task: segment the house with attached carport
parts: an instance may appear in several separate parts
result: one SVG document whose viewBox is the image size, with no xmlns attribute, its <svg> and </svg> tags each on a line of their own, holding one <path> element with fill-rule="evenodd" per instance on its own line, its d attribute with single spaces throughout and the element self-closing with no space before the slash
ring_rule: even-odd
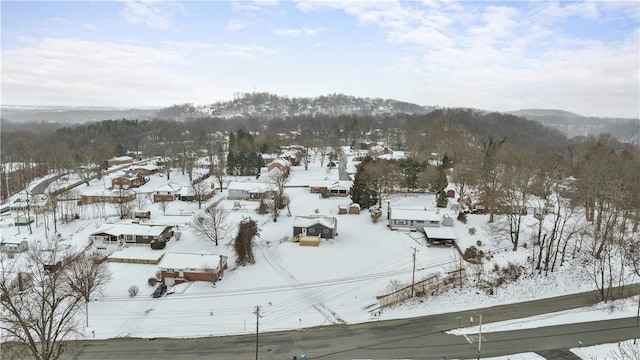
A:
<svg viewBox="0 0 640 360">
<path fill-rule="evenodd" d="M 227 267 L 227 256 L 207 253 L 182 253 L 166 252 L 158 265 L 161 276 L 161 280 L 165 285 L 170 286 L 188 281 L 206 281 L 214 283 L 221 279 Z"/>
<path fill-rule="evenodd" d="M 271 198 L 276 191 L 275 186 L 269 183 L 253 181 L 231 181 L 227 187 L 228 193 L 227 198 L 230 200 L 258 200 L 262 198 Z"/>
<path fill-rule="evenodd" d="M 319 235 L 324 239 L 332 239 L 338 235 L 337 228 L 337 217 L 321 215 L 316 215 L 314 216 L 296 216 L 293 223 L 293 236 L 315 236 Z"/>
<path fill-rule="evenodd" d="M 387 214 L 388 218 L 388 226 L 390 230 L 420 231 L 424 226 L 433 227 L 438 227 L 440 222 L 440 216 L 437 210 L 429 210 L 422 206 L 411 208 L 393 208 L 389 205 Z"/>
<path fill-rule="evenodd" d="M 125 246 L 132 245 L 149 245 L 154 242 L 168 241 L 173 235 L 173 226 L 148 224 L 121 223 L 117 224 L 104 224 L 94 232 L 90 234 L 89 239 L 95 252 L 105 255 L 108 255 Z"/>
</svg>

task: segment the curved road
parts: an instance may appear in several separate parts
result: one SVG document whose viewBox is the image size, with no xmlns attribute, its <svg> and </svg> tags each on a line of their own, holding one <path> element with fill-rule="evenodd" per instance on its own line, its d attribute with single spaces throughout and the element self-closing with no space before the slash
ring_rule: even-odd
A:
<svg viewBox="0 0 640 360">
<path fill-rule="evenodd" d="M 269 360 L 286 360 L 303 353 L 310 359 L 336 360 L 341 359 L 445 359 L 469 359 L 477 357 L 477 336 L 456 336 L 443 333 L 457 327 L 457 316 L 469 317 L 474 315 L 473 311 L 483 314 L 484 323 L 524 317 L 591 305 L 597 297 L 595 291 L 559 297 L 474 310 L 471 303 L 469 311 L 406 319 L 373 322 L 353 325 L 337 325 L 286 332 L 261 333 L 259 337 L 258 359 Z M 71 342 L 68 346 L 69 352 L 65 359 L 90 360 L 141 359 L 166 360 L 218 359 L 222 360 L 255 359 L 255 335 L 244 335 L 207 338 L 183 339 L 121 339 Z M 622 319 L 483 334 L 482 356 L 495 356 L 534 351 L 547 355 L 554 352 L 564 356 L 557 359 L 576 359 L 561 352 L 581 344 L 585 346 L 633 338 L 636 333 L 636 318 Z M 640 284 L 625 287 L 625 296 L 631 296 L 640 293 Z"/>
</svg>

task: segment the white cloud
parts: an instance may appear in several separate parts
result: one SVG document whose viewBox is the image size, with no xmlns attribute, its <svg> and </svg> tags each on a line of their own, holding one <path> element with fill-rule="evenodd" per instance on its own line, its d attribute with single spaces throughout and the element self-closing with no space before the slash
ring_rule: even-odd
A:
<svg viewBox="0 0 640 360">
<path fill-rule="evenodd" d="M 531 6 L 487 5 L 480 3 L 435 3 L 419 6 L 412 2 L 339 2 L 297 3 L 298 10 L 305 12 L 339 10 L 356 18 L 361 24 L 377 26 L 385 34 L 388 42 L 400 46 L 395 61 L 385 70 L 403 77 L 422 79 L 410 85 L 416 95 L 411 101 L 452 106 L 470 106 L 499 110 L 510 110 L 527 107 L 544 107 L 565 108 L 587 114 L 614 114 L 637 117 L 640 94 L 638 82 L 640 65 L 637 29 L 620 42 L 582 41 L 558 37 L 553 26 L 555 19 L 576 16 L 586 19 L 595 19 L 607 10 L 614 14 L 616 9 L 606 8 L 606 2 L 584 3 L 545 3 Z M 637 7 L 624 7 L 624 14 L 633 13 Z"/>
<path fill-rule="evenodd" d="M 152 28 L 159 29 L 166 29 L 170 27 L 170 18 L 174 16 L 177 13 L 184 12 L 184 6 L 178 2 L 158 1 L 126 1 L 124 3 L 125 7 L 121 13 L 122 16 L 129 22 L 133 24 L 144 24 Z"/>
<path fill-rule="evenodd" d="M 237 31 L 242 29 L 246 27 L 247 25 L 246 23 L 239 20 L 234 19 L 230 19 L 225 27 L 225 30 L 232 31 Z"/>
<path fill-rule="evenodd" d="M 218 45 L 213 49 L 212 48 L 211 54 L 215 56 L 227 56 L 240 58 L 247 59 L 255 59 L 262 55 L 276 54 L 278 50 L 271 48 L 264 47 L 256 45 L 233 44 L 229 43 L 225 43 Z"/>
<path fill-rule="evenodd" d="M 252 14 L 267 11 L 272 8 L 278 5 L 278 1 L 264 0 L 260 0 L 256 1 L 234 1 L 231 3 L 233 11 L 238 12 L 243 12 Z"/>
<path fill-rule="evenodd" d="M 301 35 L 308 36 L 313 36 L 323 30 L 324 29 L 314 29 L 303 27 L 304 28 L 291 29 L 293 28 L 285 29 L 281 28 L 277 28 L 273 30 L 274 33 L 280 35 L 294 37 Z"/>
<path fill-rule="evenodd" d="M 2 100 L 4 104 L 54 105 L 159 106 L 185 102 L 204 101 L 203 97 L 210 99 L 228 97 L 234 90 L 208 80 L 214 76 L 201 69 L 194 73 L 192 67 L 202 56 L 216 46 L 211 44 L 166 42 L 159 48 L 104 42 L 92 42 L 73 39 L 42 39 L 23 48 L 2 51 Z M 222 44 L 218 48 L 239 52 L 230 44 Z M 219 55 L 234 56 L 221 50 Z M 246 49 L 244 54 L 252 52 Z"/>
</svg>

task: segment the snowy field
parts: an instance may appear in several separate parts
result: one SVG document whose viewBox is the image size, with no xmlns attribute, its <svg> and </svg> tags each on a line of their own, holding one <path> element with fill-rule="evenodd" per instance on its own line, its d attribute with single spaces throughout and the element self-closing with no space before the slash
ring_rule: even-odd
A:
<svg viewBox="0 0 640 360">
<path fill-rule="evenodd" d="M 235 201 L 222 200 L 220 206 L 230 210 L 230 221 L 236 225 L 245 216 L 258 221 L 261 235 L 255 241 L 255 264 L 237 267 L 232 249 L 226 244 L 217 245 L 193 232 L 190 219 L 198 210 L 197 203 L 174 201 L 163 212 L 159 205 L 148 203 L 145 209 L 152 212 L 150 223 L 178 226 L 182 232 L 180 240 L 171 239 L 163 251 L 142 247 L 131 247 L 115 254 L 134 258 L 155 257 L 160 252 L 208 252 L 229 256 L 229 267 L 222 280 L 214 284 L 202 282 L 184 283 L 169 289 L 170 295 L 155 299 L 150 296 L 154 288 L 147 284 L 148 278 L 156 276 L 157 265 L 108 263 L 113 281 L 89 303 L 88 326 L 84 328 L 84 338 L 151 337 L 194 337 L 251 333 L 255 322 L 254 309 L 259 305 L 262 311 L 261 330 L 272 331 L 342 323 L 356 323 L 468 310 L 470 304 L 477 308 L 593 290 L 593 284 L 570 264 L 547 276 L 526 277 L 521 282 L 500 287 L 493 297 L 470 289 L 428 298 L 384 311 L 376 316 L 370 311 L 378 306 L 375 296 L 385 294 L 392 279 L 409 285 L 412 277 L 414 248 L 416 252 L 416 281 L 432 274 L 452 271 L 461 260 L 454 248 L 425 246 L 417 233 L 390 231 L 386 225 L 386 204 L 382 216 L 374 225 L 366 208 L 358 215 L 337 215 L 339 206 L 351 204 L 349 198 L 322 198 L 303 186 L 317 180 L 338 179 L 337 170 L 328 171 L 315 162 L 306 172 L 303 166 L 293 167 L 286 194 L 291 198 L 290 215 L 283 209 L 277 222 L 273 222 L 270 215 L 255 214 L 256 202 L 242 201 L 240 210 L 232 210 Z M 486 236 L 487 215 L 469 215 L 467 225 L 456 221 L 453 228 L 462 249 L 482 241 L 482 250 L 494 253 L 492 261 L 503 265 L 510 261 L 524 262 L 531 253 L 527 248 L 512 253 L 509 244 L 497 244 Z M 337 216 L 338 237 L 324 242 L 318 247 L 305 247 L 281 239 L 292 235 L 292 226 L 295 216 L 316 213 Z M 79 248 L 87 245 L 89 235 L 104 223 L 118 221 L 112 216 L 105 219 L 95 207 L 85 206 L 80 219 L 57 227 L 63 241 Z M 44 226 L 34 227 L 30 236 L 25 227 L 14 228 L 8 215 L 0 221 L 3 241 L 26 240 L 33 243 L 45 237 Z M 484 324 L 483 331 L 498 331 L 510 327 L 533 327 L 565 322 L 575 322 L 576 316 L 554 316 L 545 319 L 520 319 L 508 324 Z M 397 195 L 389 200 L 392 207 L 423 205 L 435 209 L 435 196 L 428 194 L 406 196 Z M 574 351 L 584 359 L 604 359 L 603 350 L 582 348 Z M 141 189 L 149 192 L 167 182 L 165 176 L 151 175 L 151 181 Z M 177 170 L 171 172 L 171 181 L 186 186 L 188 179 Z M 129 297 L 127 289 L 135 285 L 141 290 L 136 297 Z M 91 189 L 104 188 L 105 180 L 91 182 Z M 510 359 L 537 359 L 526 354 L 517 354 Z M 456 215 L 451 209 L 440 209 L 440 215 L 449 214 L 455 219 Z M 226 195 L 222 190 L 211 202 Z M 468 234 L 472 226 L 478 231 L 473 235 Z M 227 241 L 236 235 L 235 226 Z M 85 313 L 79 316 L 85 324 Z M 535 224 L 531 217 L 528 225 Z M 615 315 L 607 313 L 605 319 Z M 587 320 L 591 315 L 580 316 Z"/>
</svg>

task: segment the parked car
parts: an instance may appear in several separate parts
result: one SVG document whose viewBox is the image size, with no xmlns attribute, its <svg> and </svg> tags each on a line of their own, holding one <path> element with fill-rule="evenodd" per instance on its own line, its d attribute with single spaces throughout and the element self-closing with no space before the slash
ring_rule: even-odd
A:
<svg viewBox="0 0 640 360">
<path fill-rule="evenodd" d="M 158 298 L 165 294 L 167 291 L 167 286 L 164 284 L 160 284 L 154 291 L 152 295 L 153 298 Z"/>
</svg>

